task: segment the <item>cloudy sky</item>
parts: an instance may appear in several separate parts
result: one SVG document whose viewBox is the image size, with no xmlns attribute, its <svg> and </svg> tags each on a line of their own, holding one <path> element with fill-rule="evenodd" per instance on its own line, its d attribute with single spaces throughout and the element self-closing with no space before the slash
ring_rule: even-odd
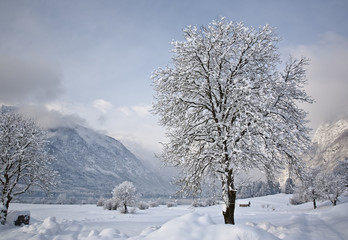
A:
<svg viewBox="0 0 348 240">
<path fill-rule="evenodd" d="M 157 119 L 149 113 L 153 99 L 153 92 L 150 79 L 151 74 L 156 68 L 166 66 L 171 60 L 171 40 L 182 40 L 182 30 L 189 25 L 206 25 L 213 20 L 224 16 L 233 21 L 243 21 L 245 25 L 257 27 L 261 25 L 269 24 L 275 28 L 282 40 L 279 45 L 284 60 L 291 54 L 295 56 L 304 56 L 312 59 L 308 68 L 308 92 L 316 101 L 312 106 L 304 106 L 309 113 L 312 128 L 316 128 L 322 121 L 329 121 L 348 114 L 348 65 L 348 0 L 291 0 L 216 0 L 212 1 L 198 0 L 52 0 L 0 0 L 0 104 L 15 105 L 32 114 L 44 125 L 50 126 L 63 122 L 76 121 L 104 132 L 129 144 L 135 142 L 152 151 L 159 151 L 160 146 L 157 142 L 163 141 L 164 131 L 157 123 Z"/>
</svg>

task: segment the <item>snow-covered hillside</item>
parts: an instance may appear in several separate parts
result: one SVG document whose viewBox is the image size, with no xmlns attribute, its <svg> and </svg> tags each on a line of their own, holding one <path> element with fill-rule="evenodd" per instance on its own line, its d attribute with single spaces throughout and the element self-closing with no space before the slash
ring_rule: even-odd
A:
<svg viewBox="0 0 348 240">
<path fill-rule="evenodd" d="M 334 169 L 337 165 L 337 161 L 341 161 L 348 158 L 348 117 L 329 123 L 325 123 L 318 127 L 312 139 L 313 143 L 313 149 L 311 155 L 312 165 L 318 165 L 323 164 L 330 169 Z"/>
<path fill-rule="evenodd" d="M 81 201 L 94 202 L 102 196 L 107 197 L 111 197 L 111 192 L 114 187 L 124 181 L 132 181 L 142 196 L 150 196 L 167 195 L 171 194 L 170 179 L 164 179 L 147 167 L 119 141 L 90 129 L 77 125 L 73 127 L 62 127 L 49 129 L 49 142 L 48 149 L 57 159 L 52 166 L 60 175 L 60 183 L 57 188 L 52 191 L 51 198 L 54 203 L 57 198 L 64 203 L 81 203 Z M 34 191 L 34 193 L 19 196 L 23 199 L 39 202 L 40 193 Z M 42 194 L 42 198 L 46 197 Z"/>
<path fill-rule="evenodd" d="M 318 127 L 318 128 L 315 132 L 312 139 L 313 143 L 317 143 L 320 148 L 324 148 L 332 143 L 338 138 L 342 135 L 344 134 L 344 132 L 348 130 L 348 118 L 343 118 L 334 122 L 328 123 L 324 123 Z"/>
<path fill-rule="evenodd" d="M 280 194 L 256 198 L 239 200 L 238 203 L 251 201 L 251 207 L 236 208 L 236 225 L 224 225 L 221 213 L 221 205 L 203 208 L 194 208 L 190 206 L 181 206 L 170 208 L 162 206 L 145 210 L 139 210 L 134 214 L 121 214 L 116 211 L 109 211 L 90 205 L 43 205 L 15 204 L 11 205 L 11 210 L 31 210 L 32 222 L 29 226 L 18 227 L 8 224 L 0 227 L 0 240 L 32 239 L 51 240 L 63 239 L 68 240 L 85 239 L 92 240 L 113 239 L 126 240 L 138 240 L 142 239 L 155 240 L 176 240 L 180 239 L 191 240 L 226 240 L 234 240 L 238 239 L 247 240 L 266 240 L 273 239 L 296 240 L 308 240 L 312 239 L 339 240 L 348 239 L 348 197 L 341 197 L 339 204 L 334 207 L 328 202 L 318 203 L 318 209 L 314 210 L 311 203 L 295 206 L 289 204 L 290 195 Z"/>
</svg>

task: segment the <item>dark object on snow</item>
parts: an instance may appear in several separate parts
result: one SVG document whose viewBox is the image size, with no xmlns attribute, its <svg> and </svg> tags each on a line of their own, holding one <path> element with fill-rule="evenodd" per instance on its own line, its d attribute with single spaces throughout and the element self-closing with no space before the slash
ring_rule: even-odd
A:
<svg viewBox="0 0 348 240">
<path fill-rule="evenodd" d="M 30 216 L 26 215 L 19 215 L 17 219 L 17 220 L 14 221 L 14 224 L 17 226 L 21 226 L 22 224 L 27 225 L 29 225 L 30 221 Z"/>
<path fill-rule="evenodd" d="M 27 225 L 29 225 L 30 221 L 30 211 L 11 211 L 8 216 L 7 219 L 8 222 L 14 222 L 12 223 L 16 226 L 21 226 L 22 224 Z"/>
<path fill-rule="evenodd" d="M 250 200 L 248 204 L 239 204 L 239 207 L 250 207 L 251 203 L 250 202 Z"/>
</svg>

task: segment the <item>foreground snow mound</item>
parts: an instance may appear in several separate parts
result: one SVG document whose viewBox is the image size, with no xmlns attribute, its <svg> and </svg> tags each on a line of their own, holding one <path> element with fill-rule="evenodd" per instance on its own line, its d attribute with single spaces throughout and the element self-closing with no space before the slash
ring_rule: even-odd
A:
<svg viewBox="0 0 348 240">
<path fill-rule="evenodd" d="M 57 222 L 56 217 L 49 217 L 42 222 L 38 222 L 31 225 L 19 228 L 17 234 L 12 235 L 9 239 L 19 239 L 24 237 L 19 232 L 26 233 L 25 238 L 29 240 L 93 240 L 112 240 L 116 239 L 120 240 L 124 240 L 128 238 L 128 236 L 120 232 L 116 229 L 108 228 L 104 229 L 100 232 L 97 230 L 92 230 L 89 232 L 84 231 L 83 227 L 84 226 L 75 221 L 69 221 Z"/>
<path fill-rule="evenodd" d="M 235 225 L 215 224 L 209 216 L 205 214 L 203 215 L 196 213 L 191 213 L 172 220 L 166 223 L 159 229 L 150 233 L 147 229 L 147 234 L 141 234 L 140 236 L 129 239 L 136 240 L 144 239 L 142 240 L 176 240 L 180 239 L 191 240 L 209 240 L 213 239 L 226 240 L 272 240 L 279 239 L 270 233 L 260 228 L 242 225 Z"/>
<path fill-rule="evenodd" d="M 0 225 L 0 240 L 16 240 L 20 239 L 31 240 L 156 240 L 193 240 L 216 240 L 248 240 L 252 239 L 313 240 L 323 239 L 328 240 L 341 240 L 348 239 L 348 197 L 342 196 L 337 206 L 333 207 L 329 201 L 319 202 L 315 211 L 311 202 L 295 206 L 289 204 L 290 195 L 279 194 L 275 195 L 241 200 L 241 202 L 253 202 L 249 208 L 237 208 L 235 217 L 238 225 L 224 225 L 221 213 L 221 205 L 204 208 L 193 208 L 189 206 L 180 206 L 173 208 L 169 208 L 163 205 L 158 207 L 140 211 L 135 214 L 121 214 L 116 211 L 106 211 L 93 205 L 38 205 L 12 204 L 14 210 L 21 211 L 25 209 L 29 209 L 33 217 L 30 225 L 19 227 L 10 224 Z"/>
</svg>

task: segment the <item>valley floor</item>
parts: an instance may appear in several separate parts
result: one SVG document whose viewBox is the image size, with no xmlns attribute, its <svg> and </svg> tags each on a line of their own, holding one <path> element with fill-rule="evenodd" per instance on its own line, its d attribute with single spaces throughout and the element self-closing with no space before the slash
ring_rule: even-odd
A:
<svg viewBox="0 0 348 240">
<path fill-rule="evenodd" d="M 313 239 L 340 240 L 348 239 L 348 197 L 342 197 L 338 205 L 334 207 L 328 202 L 318 203 L 318 208 L 314 210 L 311 203 L 294 206 L 289 204 L 290 195 L 280 194 L 276 195 L 247 199 L 240 199 L 236 203 L 246 203 L 251 202 L 251 206 L 242 208 L 237 205 L 235 215 L 236 225 L 223 225 L 222 205 L 202 208 L 196 208 L 186 205 L 169 208 L 166 206 L 162 206 L 145 210 L 139 210 L 134 214 L 121 214 L 117 211 L 109 211 L 93 205 L 44 205 L 22 204 L 12 204 L 10 210 L 31 210 L 31 225 L 19 227 L 8 224 L 0 227 L 0 240 L 32 239 L 39 240 L 57 240 L 61 239 L 68 240 L 84 239 L 93 240 L 109 239 L 130 240 L 149 239 L 153 240 L 162 239 L 169 240 L 173 239 L 198 240 L 207 239 L 232 240 L 236 239 L 253 240 L 281 239 L 292 240 L 308 240 Z"/>
</svg>

